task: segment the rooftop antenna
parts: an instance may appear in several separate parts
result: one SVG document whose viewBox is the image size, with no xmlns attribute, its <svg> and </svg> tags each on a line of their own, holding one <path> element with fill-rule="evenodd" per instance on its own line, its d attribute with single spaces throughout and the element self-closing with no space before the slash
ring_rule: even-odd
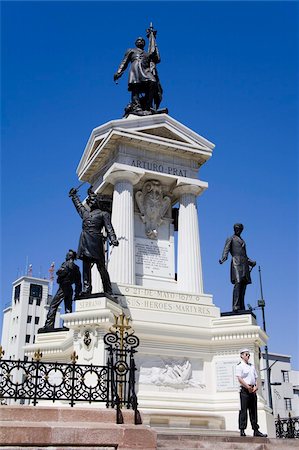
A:
<svg viewBox="0 0 299 450">
<path fill-rule="evenodd" d="M 24 275 L 25 274 L 26 275 L 28 271 L 28 264 L 29 260 L 28 256 L 26 256 L 25 271 Z"/>
<path fill-rule="evenodd" d="M 33 270 L 32 269 L 32 264 L 29 264 L 27 271 L 27 276 L 32 277 Z"/>
<path fill-rule="evenodd" d="M 53 291 L 54 276 L 55 268 L 55 264 L 56 263 L 52 262 L 48 271 L 49 271 L 49 295 L 52 295 Z"/>
</svg>

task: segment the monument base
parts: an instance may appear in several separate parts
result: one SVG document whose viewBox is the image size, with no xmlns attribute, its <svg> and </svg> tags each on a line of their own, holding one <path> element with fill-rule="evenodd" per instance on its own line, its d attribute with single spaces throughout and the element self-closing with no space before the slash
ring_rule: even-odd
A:
<svg viewBox="0 0 299 450">
<path fill-rule="evenodd" d="M 193 429 L 208 429 L 218 431 L 238 431 L 239 387 L 235 373 L 236 366 L 240 359 L 239 352 L 241 347 L 249 347 L 255 366 L 259 368 L 259 347 L 263 346 L 267 336 L 257 324 L 255 318 L 251 313 L 220 316 L 220 309 L 214 305 L 212 296 L 207 294 L 191 294 L 186 292 L 151 289 L 136 285 L 119 284 L 114 287 L 119 304 L 106 297 L 92 297 L 75 301 L 76 311 L 63 316 L 64 322 L 70 331 L 55 333 L 38 334 L 34 346 L 26 346 L 26 353 L 29 357 L 38 349 L 42 352 L 44 360 L 68 362 L 73 351 L 78 355 L 78 364 L 106 365 L 106 354 L 103 338 L 114 321 L 114 316 L 123 312 L 132 318 L 132 325 L 141 342 L 135 358 L 137 367 L 136 378 L 136 391 L 139 403 L 138 407 L 144 414 L 145 423 L 152 426 L 160 425 L 171 429 L 178 427 Z M 274 437 L 274 418 L 258 390 L 258 416 L 261 431 Z"/>
<path fill-rule="evenodd" d="M 248 314 L 252 315 L 256 320 L 256 315 L 251 311 L 253 310 L 239 310 L 237 311 L 233 311 L 223 312 L 221 313 L 221 317 L 229 316 L 240 315 Z"/>
</svg>

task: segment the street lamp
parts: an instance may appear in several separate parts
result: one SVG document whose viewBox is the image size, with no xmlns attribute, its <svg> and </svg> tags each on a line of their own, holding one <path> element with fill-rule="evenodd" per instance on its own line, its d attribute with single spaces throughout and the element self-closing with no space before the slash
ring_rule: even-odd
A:
<svg viewBox="0 0 299 450">
<path fill-rule="evenodd" d="M 261 272 L 261 268 L 259 265 L 258 269 L 259 273 L 260 293 L 260 300 L 259 298 L 257 307 L 253 308 L 248 303 L 248 307 L 251 311 L 255 309 L 262 309 L 263 329 L 266 334 L 265 306 L 265 301 L 263 295 L 262 283 Z M 268 347 L 266 344 L 264 348 L 266 364 L 267 384 L 268 392 L 269 406 L 271 409 L 273 415 L 273 404 L 272 393 L 270 377 L 271 375 L 271 369 L 269 366 L 269 360 Z"/>
</svg>

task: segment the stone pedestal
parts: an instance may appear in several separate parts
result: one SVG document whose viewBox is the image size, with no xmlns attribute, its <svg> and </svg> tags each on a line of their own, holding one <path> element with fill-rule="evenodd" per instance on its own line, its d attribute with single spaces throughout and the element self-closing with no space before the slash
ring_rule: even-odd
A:
<svg viewBox="0 0 299 450">
<path fill-rule="evenodd" d="M 67 314 L 61 316 L 64 321 L 64 325 L 70 330 L 50 333 L 43 333 L 36 336 L 35 344 L 26 346 L 25 353 L 28 357 L 33 357 L 35 351 L 40 350 L 43 354 L 43 360 L 48 361 L 70 362 L 71 354 L 75 351 L 78 357 L 77 364 L 85 364 L 106 365 L 106 359 L 105 346 L 103 341 L 103 337 L 114 323 L 114 316 L 120 315 L 122 311 L 122 307 L 117 303 L 109 298 L 95 295 L 91 297 L 75 301 L 75 312 Z"/>
</svg>

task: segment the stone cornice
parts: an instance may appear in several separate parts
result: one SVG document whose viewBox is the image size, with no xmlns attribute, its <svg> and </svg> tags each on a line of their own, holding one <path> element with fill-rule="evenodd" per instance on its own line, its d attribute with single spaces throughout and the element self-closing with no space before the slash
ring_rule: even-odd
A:
<svg viewBox="0 0 299 450">
<path fill-rule="evenodd" d="M 85 148 L 83 155 L 77 169 L 78 177 L 85 181 L 90 181 L 93 174 L 99 171 L 107 162 L 114 149 L 121 143 L 142 149 L 151 149 L 160 152 L 170 152 L 177 155 L 182 154 L 189 154 L 201 165 L 211 157 L 214 145 L 204 138 L 165 114 L 140 118 L 135 117 L 133 118 L 111 121 L 93 130 Z M 167 128 L 169 136 L 166 137 L 162 130 Z"/>
<path fill-rule="evenodd" d="M 121 181 L 130 181 L 133 185 L 137 184 L 145 173 L 145 171 L 138 168 L 131 170 L 127 170 L 127 166 L 118 163 L 114 163 L 106 173 L 104 177 L 104 181 L 110 183 L 114 185 L 116 182 Z"/>
<path fill-rule="evenodd" d="M 183 194 L 193 194 L 197 196 L 201 195 L 208 187 L 208 183 L 200 180 L 184 178 L 180 176 L 177 180 L 177 184 L 175 188 L 173 190 L 174 195 L 178 197 L 182 195 Z"/>
</svg>

